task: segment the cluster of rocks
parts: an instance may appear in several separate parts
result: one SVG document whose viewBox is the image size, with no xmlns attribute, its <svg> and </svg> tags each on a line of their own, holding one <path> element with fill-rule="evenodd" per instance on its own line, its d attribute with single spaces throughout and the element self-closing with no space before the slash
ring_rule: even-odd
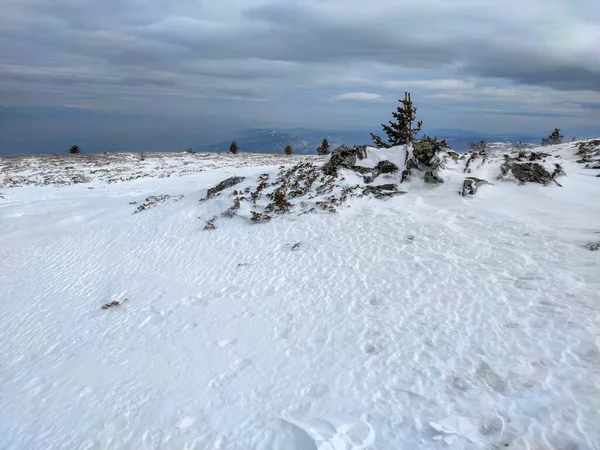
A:
<svg viewBox="0 0 600 450">
<path fill-rule="evenodd" d="M 438 184 L 444 182 L 442 171 L 450 161 L 466 160 L 463 173 L 468 174 L 486 164 L 494 162 L 500 164 L 499 180 L 515 180 L 520 183 L 537 183 L 543 185 L 558 184 L 556 179 L 566 174 L 550 153 L 529 151 L 522 148 L 511 154 L 489 153 L 483 148 L 464 154 L 455 153 L 441 143 L 434 140 L 423 140 L 413 144 L 412 149 L 400 150 L 406 151 L 404 167 L 399 167 L 390 160 L 382 160 L 373 167 L 366 167 L 360 164 L 367 156 L 367 146 L 339 147 L 332 152 L 327 162 L 321 167 L 309 161 L 297 164 L 288 168 L 282 166 L 276 179 L 271 181 L 268 173 L 259 176 L 257 186 L 246 186 L 243 191 L 233 190 L 233 205 L 220 215 L 227 218 L 245 214 L 254 223 L 266 222 L 276 215 L 294 213 L 305 214 L 319 210 L 334 212 L 350 197 L 370 196 L 377 199 L 385 199 L 406 193 L 397 187 L 409 180 L 415 171 L 421 172 L 425 183 Z M 458 194 L 465 196 L 475 195 L 480 187 L 492 184 L 484 179 L 469 175 L 464 180 Z M 231 177 L 208 190 L 206 199 L 214 198 L 222 192 L 244 182 L 245 177 Z M 345 180 L 342 170 L 352 171 L 362 177 L 363 184 L 349 185 Z M 381 175 L 401 173 L 399 183 L 374 184 Z M 600 150 L 587 146 L 582 150 L 588 157 L 595 152 L 600 156 Z M 214 229 L 214 216 L 207 224 L 207 229 Z M 246 203 L 250 208 L 240 209 Z"/>
<path fill-rule="evenodd" d="M 523 162 L 519 160 L 513 160 L 507 155 L 505 155 L 505 160 L 501 166 L 499 179 L 505 178 L 508 174 L 512 174 L 517 181 L 522 184 L 527 183 L 537 183 L 547 186 L 553 183 L 558 184 L 556 180 L 558 177 L 565 176 L 565 173 L 561 165 L 557 163 L 554 164 L 554 170 L 550 172 L 538 162 Z"/>
<path fill-rule="evenodd" d="M 585 164 L 585 169 L 600 169 L 600 140 L 590 140 L 592 141 L 581 142 L 578 147 L 578 151 L 575 154 L 581 158 L 577 162 L 581 164 Z M 597 177 L 600 177 L 598 173 Z"/>
</svg>

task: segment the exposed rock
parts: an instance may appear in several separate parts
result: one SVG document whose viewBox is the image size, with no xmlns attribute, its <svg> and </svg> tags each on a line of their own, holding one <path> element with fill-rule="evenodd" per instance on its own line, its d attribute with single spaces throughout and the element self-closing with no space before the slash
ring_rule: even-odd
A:
<svg viewBox="0 0 600 450">
<path fill-rule="evenodd" d="M 364 182 L 368 184 L 373 182 L 380 174 L 393 173 L 397 172 L 399 170 L 398 166 L 391 162 L 387 160 L 383 160 L 378 163 L 374 168 L 370 168 L 356 165 L 348 168 L 362 175 L 364 179 Z"/>
<path fill-rule="evenodd" d="M 336 176 L 339 168 L 345 168 L 350 169 L 356 165 L 358 151 L 356 147 L 352 149 L 344 146 L 335 149 L 332 153 L 328 162 L 322 167 L 322 171 L 327 175 Z"/>
<path fill-rule="evenodd" d="M 550 154 L 542 152 L 531 152 L 529 157 L 529 161 L 543 160 L 544 159 L 551 156 Z"/>
<path fill-rule="evenodd" d="M 596 166 L 592 166 L 588 164 L 584 167 L 587 169 L 600 169 L 600 164 L 594 165 Z"/>
<path fill-rule="evenodd" d="M 596 241 L 598 242 L 591 242 L 587 244 L 586 243 L 586 248 L 590 250 L 591 251 L 596 251 L 600 250 L 600 241 Z"/>
<path fill-rule="evenodd" d="M 491 184 L 485 180 L 473 177 L 468 177 L 464 180 L 461 194 L 462 196 L 473 195 L 475 194 L 480 186 Z"/>
<path fill-rule="evenodd" d="M 398 166 L 391 162 L 387 160 L 383 160 L 378 163 L 373 169 L 370 169 L 370 172 L 364 174 L 364 182 L 367 184 L 371 183 L 381 174 L 388 174 L 397 172 L 399 170 Z"/>
<path fill-rule="evenodd" d="M 473 161 L 478 158 L 479 155 L 476 153 L 472 153 L 467 161 L 465 166 L 464 173 L 471 173 L 471 171 L 470 167 Z"/>
<path fill-rule="evenodd" d="M 390 161 L 386 160 L 382 160 L 375 166 L 375 170 L 377 170 L 380 174 L 395 173 L 399 170 L 398 166 Z"/>
<path fill-rule="evenodd" d="M 352 148 L 356 149 L 357 158 L 360 160 L 366 159 L 367 155 L 367 145 L 362 145 L 360 146 L 355 146 Z"/>
<path fill-rule="evenodd" d="M 434 184 L 439 184 L 444 182 L 444 180 L 439 173 L 438 170 L 432 167 L 428 167 L 425 172 L 424 178 L 424 182 Z"/>
<path fill-rule="evenodd" d="M 403 183 L 409 181 L 410 181 L 411 177 L 412 174 L 411 169 L 406 169 L 402 171 L 401 183 Z"/>
<path fill-rule="evenodd" d="M 566 176 L 566 174 L 560 164 L 555 164 L 555 169 L 552 174 L 552 178 L 554 179 L 558 177 L 565 176 Z"/>
<path fill-rule="evenodd" d="M 517 180 L 522 183 L 531 182 L 548 185 L 554 180 L 553 176 L 542 166 L 538 163 L 526 162 L 528 163 L 516 163 L 510 164 L 510 169 Z M 509 163 L 505 163 L 504 166 Z"/>
<path fill-rule="evenodd" d="M 221 182 L 216 186 L 212 188 L 208 189 L 207 193 L 206 198 L 207 199 L 213 198 L 215 196 L 219 193 L 226 189 L 234 186 L 241 183 L 245 180 L 245 177 L 231 177 Z"/>
<path fill-rule="evenodd" d="M 363 195 L 373 195 L 375 198 L 380 199 L 388 198 L 393 196 L 406 194 L 406 192 L 397 190 L 397 184 L 382 184 L 384 185 L 372 186 L 368 186 L 363 190 Z"/>
<path fill-rule="evenodd" d="M 351 167 L 350 168 L 350 169 L 358 173 L 363 174 L 367 174 L 373 172 L 374 168 L 367 167 L 356 165 Z"/>
</svg>

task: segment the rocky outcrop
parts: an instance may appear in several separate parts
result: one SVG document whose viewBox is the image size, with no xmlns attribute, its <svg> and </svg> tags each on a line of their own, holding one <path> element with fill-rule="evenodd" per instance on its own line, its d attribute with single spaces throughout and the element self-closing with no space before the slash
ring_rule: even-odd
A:
<svg viewBox="0 0 600 450">
<path fill-rule="evenodd" d="M 587 244 L 586 243 L 586 248 L 587 248 L 591 251 L 596 251 L 600 250 L 600 241 L 596 241 L 598 242 L 591 242 Z"/>
<path fill-rule="evenodd" d="M 387 160 L 383 160 L 378 163 L 373 169 L 369 169 L 369 172 L 364 174 L 364 182 L 368 184 L 373 182 L 379 175 L 384 174 L 390 174 L 398 172 L 399 169 L 397 165 Z"/>
<path fill-rule="evenodd" d="M 397 190 L 397 184 L 382 184 L 384 185 L 372 186 L 367 186 L 363 191 L 363 195 L 372 195 L 378 199 L 382 199 L 389 198 L 394 196 L 406 194 L 406 192 Z"/>
<path fill-rule="evenodd" d="M 501 167 L 501 177 L 507 175 L 510 171 L 520 183 L 526 183 L 530 182 L 544 185 L 548 185 L 553 182 L 555 177 L 542 166 L 538 163 L 532 162 L 519 163 L 519 162 L 508 162 L 503 163 Z"/>
<path fill-rule="evenodd" d="M 206 200 L 214 197 L 218 194 L 224 190 L 234 186 L 241 183 L 245 180 L 245 177 L 231 177 L 221 182 L 216 186 L 207 190 Z"/>
<path fill-rule="evenodd" d="M 398 166 L 390 161 L 386 160 L 382 160 L 375 166 L 375 170 L 379 172 L 381 174 L 389 174 L 398 172 L 399 169 Z"/>
<path fill-rule="evenodd" d="M 332 153 L 328 162 L 322 166 L 322 170 L 326 175 L 337 176 L 338 169 L 343 168 L 350 169 L 355 166 L 358 158 L 359 149 L 357 147 L 351 148 L 344 146 L 335 149 Z"/>
<path fill-rule="evenodd" d="M 471 195 L 475 195 L 475 194 L 480 186 L 491 184 L 485 180 L 474 177 L 466 177 L 463 183 L 461 194 L 463 196 Z"/>
<path fill-rule="evenodd" d="M 435 184 L 440 184 L 444 182 L 444 180 L 441 175 L 438 169 L 433 167 L 428 167 L 425 171 L 424 180 L 426 183 Z"/>
</svg>

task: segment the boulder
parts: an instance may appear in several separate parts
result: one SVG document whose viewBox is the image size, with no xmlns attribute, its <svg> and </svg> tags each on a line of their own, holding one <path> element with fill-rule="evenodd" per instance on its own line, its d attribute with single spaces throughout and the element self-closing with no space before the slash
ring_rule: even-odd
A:
<svg viewBox="0 0 600 450">
<path fill-rule="evenodd" d="M 245 180 L 245 177 L 231 177 L 221 182 L 216 186 L 207 190 L 206 200 L 212 198 L 224 190 L 239 184 Z"/>
<path fill-rule="evenodd" d="M 399 170 L 398 166 L 390 161 L 386 160 L 382 160 L 375 166 L 375 170 L 379 172 L 381 174 L 395 173 Z"/>
<path fill-rule="evenodd" d="M 363 195 L 372 195 L 378 199 L 383 199 L 393 197 L 393 196 L 406 194 L 406 192 L 397 190 L 397 184 L 382 184 L 384 185 L 372 186 L 367 186 L 363 191 Z"/>
<path fill-rule="evenodd" d="M 326 175 L 337 176 L 338 168 L 345 168 L 350 169 L 356 165 L 358 150 L 356 147 L 350 148 L 342 146 L 335 149 L 332 153 L 328 162 L 322 166 L 322 170 Z"/>
<path fill-rule="evenodd" d="M 532 182 L 544 185 L 549 185 L 554 180 L 553 175 L 548 172 L 545 168 L 538 163 L 532 162 L 527 162 L 525 163 L 515 163 L 509 164 L 511 171 L 517 180 L 522 183 Z M 506 162 L 503 166 L 508 164 Z"/>
<path fill-rule="evenodd" d="M 426 183 L 437 184 L 443 183 L 444 181 L 443 179 L 436 168 L 432 167 L 428 167 L 425 171 L 424 180 Z"/>
<path fill-rule="evenodd" d="M 485 180 L 474 177 L 468 177 L 464 180 L 461 194 L 462 196 L 473 195 L 475 194 L 480 186 L 491 184 Z"/>
<path fill-rule="evenodd" d="M 366 159 L 367 155 L 367 145 L 363 145 L 359 146 L 355 146 L 352 148 L 356 149 L 356 154 L 358 159 L 361 160 Z"/>
</svg>

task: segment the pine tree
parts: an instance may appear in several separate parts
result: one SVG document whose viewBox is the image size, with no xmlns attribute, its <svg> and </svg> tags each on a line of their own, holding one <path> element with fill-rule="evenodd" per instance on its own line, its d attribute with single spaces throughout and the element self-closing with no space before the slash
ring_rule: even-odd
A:
<svg viewBox="0 0 600 450">
<path fill-rule="evenodd" d="M 234 141 L 233 141 L 230 146 L 229 151 L 232 154 L 238 154 L 239 150 L 239 148 L 238 144 Z"/>
<path fill-rule="evenodd" d="M 69 152 L 71 154 L 79 154 L 81 153 L 80 148 L 76 145 L 72 145 L 74 146 L 70 147 Z"/>
<path fill-rule="evenodd" d="M 541 141 L 541 145 L 544 146 L 554 145 L 561 144 L 564 137 L 564 136 L 560 134 L 560 129 L 556 128 L 555 129 L 547 138 L 543 138 Z"/>
<path fill-rule="evenodd" d="M 414 142 L 416 134 L 421 130 L 422 125 L 422 121 L 417 122 L 416 128 L 412 126 L 416 119 L 417 108 L 414 107 L 409 93 L 405 91 L 405 96 L 403 100 L 398 100 L 401 104 L 392 115 L 396 122 L 389 121 L 389 125 L 382 124 L 383 129 L 387 136 L 389 143 L 384 142 L 380 137 L 371 133 L 371 137 L 377 147 L 381 148 L 383 147 L 387 148 L 392 146 L 403 145 Z"/>
<path fill-rule="evenodd" d="M 317 148 L 316 150 L 317 154 L 322 156 L 327 155 L 330 153 L 330 145 L 327 139 L 325 138 Z"/>
<path fill-rule="evenodd" d="M 284 153 L 289 156 L 293 154 L 293 147 L 289 144 L 285 146 Z"/>
</svg>

